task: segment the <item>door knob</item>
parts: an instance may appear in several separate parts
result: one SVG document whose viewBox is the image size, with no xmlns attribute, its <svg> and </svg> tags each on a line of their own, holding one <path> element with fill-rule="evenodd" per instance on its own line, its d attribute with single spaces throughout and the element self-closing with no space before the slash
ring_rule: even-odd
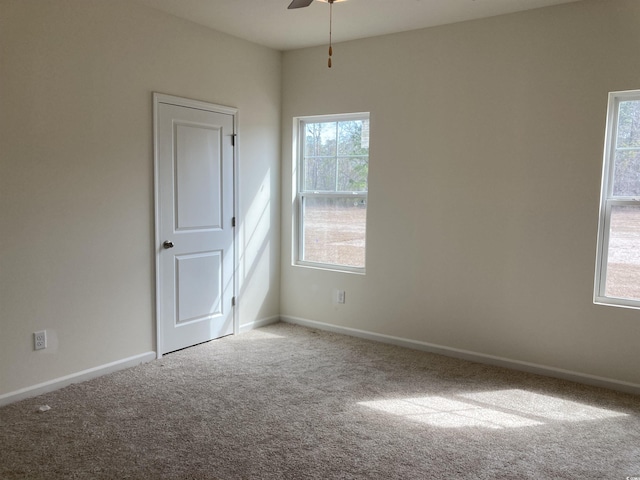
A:
<svg viewBox="0 0 640 480">
<path fill-rule="evenodd" d="M 169 249 L 174 247 L 174 243 L 168 240 L 163 242 L 163 246 L 165 249 Z"/>
</svg>

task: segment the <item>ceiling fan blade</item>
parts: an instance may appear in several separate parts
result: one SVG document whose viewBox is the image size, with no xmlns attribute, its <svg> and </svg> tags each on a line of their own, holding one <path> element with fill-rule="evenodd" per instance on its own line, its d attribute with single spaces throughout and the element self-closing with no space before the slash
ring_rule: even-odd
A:
<svg viewBox="0 0 640 480">
<path fill-rule="evenodd" d="M 310 5 L 313 1 L 314 0 L 293 0 L 289 6 L 288 5 L 288 9 L 294 9 L 306 7 Z"/>
</svg>

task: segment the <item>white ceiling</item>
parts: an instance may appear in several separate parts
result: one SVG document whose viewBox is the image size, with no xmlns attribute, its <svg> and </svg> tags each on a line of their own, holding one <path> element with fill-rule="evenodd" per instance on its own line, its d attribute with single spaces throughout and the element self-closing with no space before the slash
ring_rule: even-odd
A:
<svg viewBox="0 0 640 480">
<path fill-rule="evenodd" d="M 174 15 L 247 40 L 280 50 L 285 50 L 326 44 L 328 40 L 329 20 L 329 4 L 315 1 L 307 8 L 287 10 L 290 0 L 136 0 L 142 3 Z M 350 0 L 333 4 L 333 42 L 337 42 L 446 24 L 572 2 L 577 0 Z"/>
</svg>

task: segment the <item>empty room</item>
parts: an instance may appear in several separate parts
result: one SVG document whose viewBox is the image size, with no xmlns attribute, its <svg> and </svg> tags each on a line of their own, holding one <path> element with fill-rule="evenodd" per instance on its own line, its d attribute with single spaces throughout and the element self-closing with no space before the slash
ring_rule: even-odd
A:
<svg viewBox="0 0 640 480">
<path fill-rule="evenodd" d="M 520 478 L 640 479 L 640 111 L 640 1 L 627 0 L 0 0 L 0 479 L 79 478 L 327 479 Z"/>
</svg>

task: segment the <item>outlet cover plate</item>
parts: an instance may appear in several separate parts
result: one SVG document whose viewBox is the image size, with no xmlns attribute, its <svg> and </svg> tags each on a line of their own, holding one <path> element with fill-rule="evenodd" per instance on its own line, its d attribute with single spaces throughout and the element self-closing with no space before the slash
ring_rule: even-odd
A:
<svg viewBox="0 0 640 480">
<path fill-rule="evenodd" d="M 34 349 L 37 350 L 45 349 L 47 346 L 46 335 L 46 331 L 39 331 L 34 333 Z"/>
</svg>

